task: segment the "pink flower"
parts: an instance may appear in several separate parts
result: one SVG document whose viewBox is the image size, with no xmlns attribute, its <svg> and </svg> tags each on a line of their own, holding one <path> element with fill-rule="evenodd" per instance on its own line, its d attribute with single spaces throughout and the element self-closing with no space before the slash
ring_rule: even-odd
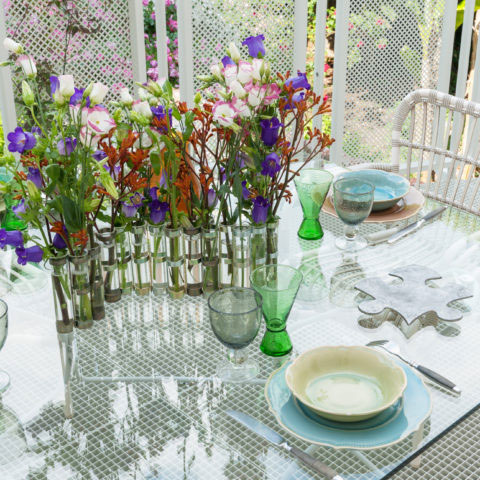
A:
<svg viewBox="0 0 480 480">
<path fill-rule="evenodd" d="M 237 116 L 241 118 L 249 117 L 250 115 L 250 107 L 249 107 L 247 102 L 236 97 L 233 97 L 231 101 L 231 106 L 233 107 L 236 112 Z"/>
<path fill-rule="evenodd" d="M 354 28 L 354 27 L 353 23 L 349 22 L 348 23 L 348 30 L 350 30 Z"/>
<path fill-rule="evenodd" d="M 80 132 L 80 136 L 82 143 L 95 146 L 103 135 L 109 132 L 116 124 L 106 108 L 98 105 L 92 108 L 88 108 L 86 107 L 82 109 L 81 121 L 82 127 Z"/>
<path fill-rule="evenodd" d="M 275 83 L 273 83 L 268 85 L 263 85 L 261 88 L 261 95 L 265 98 L 263 98 L 265 106 L 270 104 L 279 98 L 281 90 L 279 86 Z"/>
<path fill-rule="evenodd" d="M 147 7 L 149 5 L 150 1 L 151 0 L 142 0 L 143 6 Z"/>
<path fill-rule="evenodd" d="M 387 44 L 378 44 L 378 48 L 382 50 L 385 49 L 386 45 Z"/>
<path fill-rule="evenodd" d="M 357 47 L 359 47 L 359 48 L 363 46 L 364 44 L 365 43 L 361 40 L 357 43 Z"/>
<path fill-rule="evenodd" d="M 325 63 L 324 66 L 324 72 L 326 72 L 330 69 L 330 65 L 327 63 Z"/>
<path fill-rule="evenodd" d="M 218 122 L 221 125 L 227 127 L 231 126 L 234 122 L 237 113 L 234 107 L 230 103 L 222 101 L 217 101 L 213 107 L 212 112 L 213 116 L 213 120 Z"/>
<path fill-rule="evenodd" d="M 378 25 L 382 25 L 383 24 L 383 20 L 380 18 L 379 17 L 376 21 L 377 26 Z"/>
</svg>

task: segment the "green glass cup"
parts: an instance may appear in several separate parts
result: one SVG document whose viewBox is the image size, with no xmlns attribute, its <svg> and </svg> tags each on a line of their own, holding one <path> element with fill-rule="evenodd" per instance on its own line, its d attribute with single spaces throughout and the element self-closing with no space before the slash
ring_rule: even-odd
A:
<svg viewBox="0 0 480 480">
<path fill-rule="evenodd" d="M 271 264 L 260 267 L 254 270 L 250 275 L 251 287 L 261 295 L 263 300 L 262 309 L 263 314 L 266 324 L 266 330 L 260 346 L 261 351 L 267 355 L 276 357 L 288 354 L 292 349 L 292 344 L 289 336 L 286 330 L 286 322 L 292 307 L 303 278 L 300 271 L 292 267 L 285 265 L 275 265 Z"/>
<path fill-rule="evenodd" d="M 323 170 L 310 168 L 312 169 L 303 169 L 300 173 L 294 180 L 296 188 L 302 207 L 304 217 L 298 233 L 299 238 L 309 240 L 317 240 L 322 238 L 324 234 L 319 219 L 320 212 L 330 187 L 333 177 L 330 172 Z"/>
<path fill-rule="evenodd" d="M 12 199 L 11 195 L 4 195 L 5 209 L 5 214 L 3 218 L 1 223 L 1 227 L 8 231 L 21 230 L 25 230 L 28 226 L 21 219 L 16 216 L 12 209 L 18 202 Z"/>
</svg>

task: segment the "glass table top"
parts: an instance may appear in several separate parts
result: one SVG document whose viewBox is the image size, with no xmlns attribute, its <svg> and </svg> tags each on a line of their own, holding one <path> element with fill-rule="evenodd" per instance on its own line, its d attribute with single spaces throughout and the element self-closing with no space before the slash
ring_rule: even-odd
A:
<svg viewBox="0 0 480 480">
<path fill-rule="evenodd" d="M 381 244 L 361 251 L 356 259 L 344 258 L 334 245 L 335 236 L 343 234 L 340 220 L 320 214 L 325 238 L 312 242 L 301 240 L 296 235 L 301 219 L 300 205 L 297 200 L 283 208 L 279 239 L 279 261 L 301 268 L 309 284 L 301 288 L 287 325 L 294 347 L 293 355 L 318 345 L 363 344 L 375 339 L 389 338 L 399 344 L 403 354 L 453 379 L 463 391 L 459 397 L 428 384 L 433 403 L 432 416 L 423 429 L 423 438 L 410 436 L 396 445 L 378 450 L 338 450 L 310 445 L 283 431 L 269 410 L 263 392 L 266 378 L 286 360 L 267 358 L 258 350 L 262 331 L 249 349 L 250 355 L 259 361 L 261 369 L 258 379 L 247 384 L 222 384 L 213 374 L 225 351 L 210 330 L 206 300 L 196 297 L 174 302 L 166 297 L 127 297 L 117 304 L 107 304 L 107 317 L 88 330 L 75 332 L 75 367 L 71 388 L 74 418 L 65 420 L 63 378 L 48 281 L 36 293 L 8 294 L 5 298 L 9 306 L 9 335 L 0 355 L 0 367 L 11 374 L 11 388 L 3 395 L 0 413 L 0 478 L 5 479 L 237 479 L 306 479 L 321 478 L 295 458 L 231 421 L 225 412 L 230 407 L 250 414 L 284 435 L 289 442 L 327 463 L 346 479 L 383 479 L 408 460 L 415 451 L 434 439 L 480 403 L 480 385 L 477 372 L 480 359 L 480 318 L 478 307 L 480 283 L 480 242 L 475 233 L 480 225 L 477 217 L 450 208 L 441 218 L 394 245 Z M 474 297 L 458 304 L 465 314 L 461 322 L 435 324 L 428 315 L 408 329 L 393 317 L 370 318 L 358 312 L 356 295 L 345 290 L 354 282 L 369 276 L 384 276 L 395 267 L 411 264 L 427 265 L 442 274 L 439 286 L 454 281 L 473 289 Z M 374 231 L 379 226 L 362 226 L 363 232 Z M 428 201 L 424 210 L 431 210 L 438 204 Z"/>
</svg>

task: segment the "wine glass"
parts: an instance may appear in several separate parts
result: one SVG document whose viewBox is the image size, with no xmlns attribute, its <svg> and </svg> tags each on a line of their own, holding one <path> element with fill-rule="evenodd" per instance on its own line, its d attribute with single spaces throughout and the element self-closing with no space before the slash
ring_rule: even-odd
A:
<svg viewBox="0 0 480 480">
<path fill-rule="evenodd" d="M 235 382 L 242 382 L 250 380 L 258 375 L 259 369 L 256 362 L 248 358 L 248 354 L 245 349 L 257 336 L 261 324 L 262 312 L 262 297 L 251 288 L 232 287 L 216 291 L 209 297 L 208 302 L 211 327 L 216 337 L 227 347 L 228 359 L 217 365 L 216 375 L 224 381 Z"/>
<path fill-rule="evenodd" d="M 311 168 L 302 170 L 299 175 L 295 177 L 294 181 L 301 204 L 304 218 L 298 232 L 298 236 L 303 239 L 310 240 L 317 240 L 322 238 L 324 234 L 319 221 L 320 210 L 324 202 L 330 186 L 333 176 L 329 171 Z"/>
<path fill-rule="evenodd" d="M 300 271 L 290 266 L 284 265 L 269 264 L 258 268 L 253 271 L 250 277 L 252 287 L 262 296 L 263 302 L 262 310 L 266 323 L 266 330 L 260 346 L 261 351 L 267 355 L 272 356 L 282 356 L 288 354 L 292 349 L 292 344 L 289 336 L 286 330 L 286 323 L 301 283 L 303 277 Z"/>
<path fill-rule="evenodd" d="M 0 300 L 0 350 L 1 350 L 5 342 L 8 332 L 8 308 L 6 303 L 2 300 Z M 10 384 L 10 378 L 7 372 L 0 370 L 0 394 L 7 390 Z"/>
<path fill-rule="evenodd" d="M 373 184 L 354 177 L 342 178 L 334 182 L 333 187 L 333 193 L 334 205 L 337 215 L 345 224 L 345 236 L 337 238 L 336 242 L 336 246 L 340 249 L 350 252 L 354 252 L 366 247 L 367 243 L 365 239 L 357 236 L 358 227 L 370 214 L 373 205 L 375 188 Z"/>
</svg>

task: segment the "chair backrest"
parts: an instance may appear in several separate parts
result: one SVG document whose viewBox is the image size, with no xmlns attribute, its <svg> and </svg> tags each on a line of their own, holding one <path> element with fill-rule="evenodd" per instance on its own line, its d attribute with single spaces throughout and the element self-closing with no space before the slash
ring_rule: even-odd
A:
<svg viewBox="0 0 480 480">
<path fill-rule="evenodd" d="M 429 89 L 420 89 L 408 94 L 400 104 L 395 114 L 393 121 L 391 164 L 396 167 L 418 188 L 428 197 L 447 203 L 459 208 L 476 214 L 480 213 L 480 134 L 480 104 Z"/>
</svg>

